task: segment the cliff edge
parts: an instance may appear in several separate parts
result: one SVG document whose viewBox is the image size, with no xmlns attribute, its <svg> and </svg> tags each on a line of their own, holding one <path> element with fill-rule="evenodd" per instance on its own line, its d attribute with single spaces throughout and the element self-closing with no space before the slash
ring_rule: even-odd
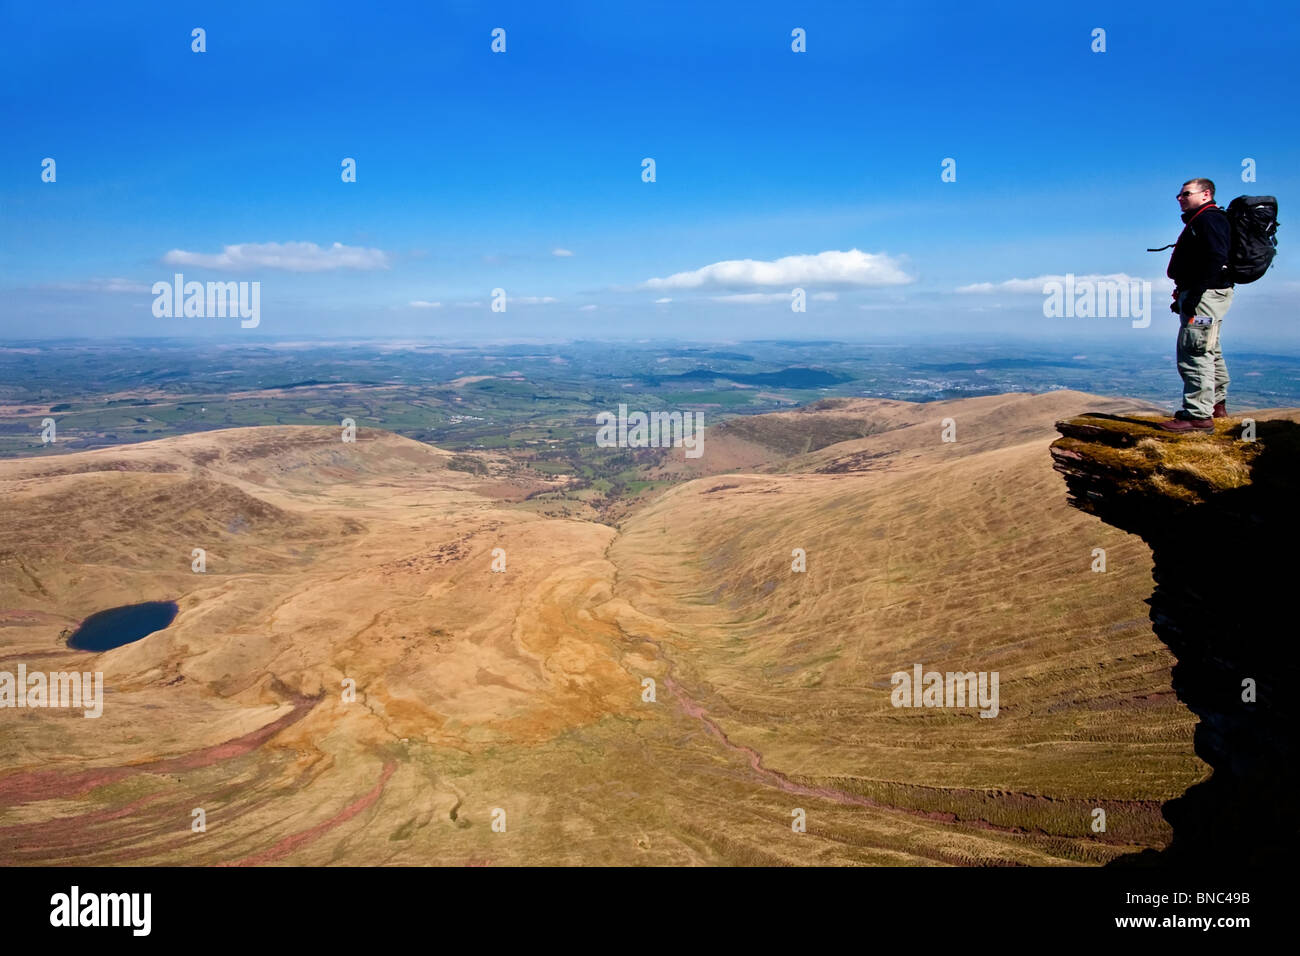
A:
<svg viewBox="0 0 1300 956">
<path fill-rule="evenodd" d="M 1115 862 L 1251 864 L 1290 862 L 1300 846 L 1297 799 L 1297 644 L 1300 634 L 1295 615 L 1297 533 L 1300 529 L 1297 469 L 1300 464 L 1300 424 L 1284 419 L 1218 419 L 1214 433 L 1174 434 L 1153 427 L 1160 417 L 1089 414 L 1056 423 L 1061 436 L 1050 447 L 1055 469 L 1064 475 L 1072 505 L 1143 539 L 1151 549 L 1156 587 L 1148 602 L 1155 634 L 1177 657 L 1171 680 L 1176 695 L 1200 720 L 1193 738 L 1197 754 L 1214 769 L 1209 777 L 1166 805 L 1162 812 L 1174 831 L 1167 849 L 1128 856 Z"/>
</svg>

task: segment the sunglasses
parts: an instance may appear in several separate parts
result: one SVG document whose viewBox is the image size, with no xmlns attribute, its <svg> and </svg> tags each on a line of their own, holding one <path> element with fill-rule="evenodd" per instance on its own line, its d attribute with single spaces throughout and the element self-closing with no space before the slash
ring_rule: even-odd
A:
<svg viewBox="0 0 1300 956">
<path fill-rule="evenodd" d="M 1179 199 L 1183 198 L 1188 197 L 1194 194 L 1192 191 L 1183 191 L 1175 197 Z M 1196 192 L 1204 192 L 1208 190 L 1199 190 Z"/>
</svg>

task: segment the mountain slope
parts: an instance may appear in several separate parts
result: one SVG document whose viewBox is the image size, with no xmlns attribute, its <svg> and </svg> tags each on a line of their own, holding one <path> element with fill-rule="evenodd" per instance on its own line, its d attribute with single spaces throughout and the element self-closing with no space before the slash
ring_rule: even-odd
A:
<svg viewBox="0 0 1300 956">
<path fill-rule="evenodd" d="M 0 668 L 103 670 L 108 694 L 100 720 L 64 710 L 27 710 L 0 740 L 0 859 L 6 862 L 287 863 L 1094 863 L 1169 841 L 1159 806 L 1206 774 L 1192 747 L 1193 717 L 1169 691 L 1170 653 L 1149 631 L 1150 554 L 1139 539 L 1069 508 L 1046 452 L 1057 419 L 1094 408 L 1145 410 L 1143 405 L 1060 391 L 923 405 L 871 401 L 752 419 L 677 468 L 720 468 L 730 440 L 747 442 L 763 472 L 705 475 L 678 485 L 613 527 L 540 517 L 515 504 L 536 486 L 494 455 L 467 471 L 441 450 L 365 428 L 347 445 L 332 428 L 236 429 L 58 457 L 1 462 Z M 981 720 L 971 708 L 893 708 L 890 674 L 925 669 L 1000 673 L 999 715 Z M 182 609 L 170 628 L 101 655 L 67 651 L 58 631 L 105 607 L 173 598 Z M 192 549 L 207 550 L 207 572 L 191 571 Z M 957 421 L 957 442 L 941 441 L 943 417 Z M 193 809 L 206 810 L 208 832 L 191 831 Z M 1091 831 L 1094 808 L 1107 810 L 1106 832 Z M 1106 572 L 1092 572 L 1093 548 L 1106 549 Z M 806 572 L 791 571 L 794 548 L 806 551 Z M 791 830 L 795 810 L 807 813 L 807 833 Z M 489 826 L 499 809 L 509 820 L 505 833 Z"/>
</svg>

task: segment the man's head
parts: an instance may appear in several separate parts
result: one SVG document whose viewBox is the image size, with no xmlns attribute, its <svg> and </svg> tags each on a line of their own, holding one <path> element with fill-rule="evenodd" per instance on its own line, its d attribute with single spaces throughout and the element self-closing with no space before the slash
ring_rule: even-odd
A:
<svg viewBox="0 0 1300 956">
<path fill-rule="evenodd" d="M 1198 209 L 1202 206 L 1214 201 L 1215 187 L 1213 181 L 1205 178 L 1197 178 L 1185 182 L 1177 197 L 1182 210 L 1187 211 Z"/>
</svg>

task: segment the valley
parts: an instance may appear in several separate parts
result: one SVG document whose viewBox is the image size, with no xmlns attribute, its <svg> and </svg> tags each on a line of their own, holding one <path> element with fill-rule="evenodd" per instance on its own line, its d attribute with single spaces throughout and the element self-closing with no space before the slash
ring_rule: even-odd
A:
<svg viewBox="0 0 1300 956">
<path fill-rule="evenodd" d="M 59 710 L 8 711 L 0 749 L 0 859 L 7 863 L 294 864 L 1098 864 L 1169 840 L 1160 807 L 1206 775 L 1191 743 L 1195 719 L 1170 691 L 1171 656 L 1147 621 L 1151 556 L 1140 540 L 1070 509 L 1047 452 L 1055 421 L 1084 411 L 1151 411 L 1150 406 L 1068 391 L 920 402 L 842 398 L 712 428 L 702 458 L 675 448 L 635 450 L 645 485 L 600 511 L 573 517 L 538 511 L 537 500 L 566 486 L 504 450 L 446 450 L 363 425 L 348 444 L 333 427 L 269 426 L 221 429 L 69 454 L 0 462 L 0 666 L 104 672 L 105 697 L 99 720 Z M 998 716 L 982 720 L 974 709 L 892 707 L 890 675 L 920 662 L 935 670 L 999 672 Z M 146 601 L 176 601 L 181 609 L 169 627 L 98 655 L 68 650 L 58 636 L 97 610 Z M 941 419 L 958 421 L 960 441 L 940 441 Z M 1106 549 L 1107 573 L 1090 572 L 1094 547 Z M 1106 831 L 1090 829 L 1095 809 L 1106 810 Z M 192 570 L 192 549 L 205 549 L 205 571 Z M 493 573 L 494 549 L 504 550 L 506 571 Z M 806 814 L 806 833 L 791 829 L 795 810 Z M 803 549 L 806 571 L 792 571 L 793 551 Z"/>
</svg>

